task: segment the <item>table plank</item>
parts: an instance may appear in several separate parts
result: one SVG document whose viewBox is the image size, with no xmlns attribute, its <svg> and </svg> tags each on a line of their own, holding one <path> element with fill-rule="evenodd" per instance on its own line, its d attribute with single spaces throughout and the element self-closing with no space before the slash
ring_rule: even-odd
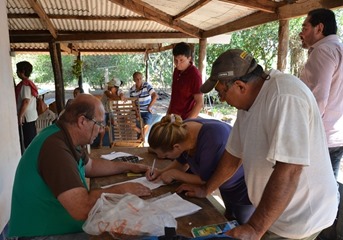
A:
<svg viewBox="0 0 343 240">
<path fill-rule="evenodd" d="M 227 222 L 226 218 L 219 212 L 207 198 L 195 198 L 187 197 L 183 194 L 180 194 L 181 197 L 201 207 L 202 209 L 193 214 L 178 218 L 177 219 L 177 234 L 192 238 L 191 230 L 192 228 L 216 223 Z M 120 152 L 126 152 L 143 158 L 141 163 L 151 166 L 152 162 L 156 155 L 152 153 L 149 153 L 147 148 L 114 147 L 114 148 L 91 149 L 90 158 L 100 158 L 101 155 L 108 154 L 113 151 Z M 110 184 L 129 180 L 136 177 L 128 177 L 125 173 L 106 177 L 91 178 L 90 183 L 90 188 L 93 189 Z M 161 195 L 169 192 L 174 193 L 176 188 L 182 183 L 176 182 L 173 184 L 162 186 L 152 191 L 152 195 L 142 199 L 147 199 L 160 196 Z M 171 161 L 156 159 L 156 168 L 162 168 L 169 164 Z M 103 234 L 99 236 L 92 236 L 92 239 L 111 239 L 110 234 Z"/>
</svg>

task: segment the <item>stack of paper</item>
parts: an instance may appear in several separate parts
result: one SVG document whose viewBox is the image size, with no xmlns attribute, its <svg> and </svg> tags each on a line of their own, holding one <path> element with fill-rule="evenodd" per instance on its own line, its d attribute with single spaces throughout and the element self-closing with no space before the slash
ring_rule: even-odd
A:
<svg viewBox="0 0 343 240">
<path fill-rule="evenodd" d="M 183 199 L 178 194 L 174 193 L 175 194 L 168 194 L 170 193 L 163 195 L 163 197 L 157 197 L 155 201 L 152 201 L 152 203 L 162 209 L 166 210 L 175 218 L 181 217 L 184 216 L 189 215 L 201 209 L 199 206 Z M 157 182 L 157 183 L 147 180 L 145 176 L 140 178 L 136 178 L 125 182 L 137 182 L 142 184 L 146 186 L 152 190 L 163 185 L 166 185 L 161 181 Z M 123 182 L 119 182 L 121 183 L 117 183 L 109 185 L 104 186 L 101 188 L 107 188 L 117 184 L 125 183 Z"/>
<path fill-rule="evenodd" d="M 189 215 L 200 210 L 202 208 L 197 205 L 185 200 L 178 195 L 178 194 L 174 193 L 174 194 L 158 199 L 152 203 L 163 209 L 164 209 L 168 211 L 175 218 L 181 217 L 184 216 Z"/>
<path fill-rule="evenodd" d="M 129 182 L 135 182 L 140 183 L 145 186 L 152 190 L 159 187 L 163 185 L 165 185 L 161 179 L 159 182 L 153 182 L 146 179 L 146 177 L 139 177 L 141 178 L 137 178 L 123 182 L 121 182 L 104 186 L 100 187 L 103 188 L 107 188 L 115 185 L 124 183 Z"/>
</svg>

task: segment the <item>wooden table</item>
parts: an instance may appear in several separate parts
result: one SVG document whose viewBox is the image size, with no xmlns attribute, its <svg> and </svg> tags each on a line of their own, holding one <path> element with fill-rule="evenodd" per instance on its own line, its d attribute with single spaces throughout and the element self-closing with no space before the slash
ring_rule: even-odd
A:
<svg viewBox="0 0 343 240">
<path fill-rule="evenodd" d="M 188 237 L 192 237 L 191 230 L 194 227 L 202 226 L 217 223 L 226 222 L 226 219 L 214 206 L 209 199 L 205 198 L 195 198 L 187 197 L 183 194 L 179 195 L 186 200 L 191 202 L 201 207 L 202 209 L 195 213 L 184 217 L 177 218 L 177 234 L 182 235 Z M 90 154 L 91 158 L 100 158 L 101 155 L 110 153 L 112 151 L 129 153 L 143 158 L 142 163 L 151 166 L 154 158 L 156 158 L 156 155 L 148 152 L 148 149 L 144 147 L 140 148 L 120 147 L 110 148 L 92 149 Z M 90 181 L 90 188 L 92 189 L 96 188 L 113 183 L 116 183 L 132 179 L 135 177 L 129 177 L 125 174 L 121 174 L 117 175 L 105 177 L 93 178 Z M 173 193 L 180 183 L 174 183 L 174 184 L 162 186 L 152 191 L 152 195 L 147 198 L 150 198 L 156 197 L 169 192 Z M 157 158 L 155 167 L 162 168 L 171 162 L 167 160 L 158 160 Z M 106 239 L 102 234 L 101 237 L 93 237 L 90 239 Z"/>
</svg>

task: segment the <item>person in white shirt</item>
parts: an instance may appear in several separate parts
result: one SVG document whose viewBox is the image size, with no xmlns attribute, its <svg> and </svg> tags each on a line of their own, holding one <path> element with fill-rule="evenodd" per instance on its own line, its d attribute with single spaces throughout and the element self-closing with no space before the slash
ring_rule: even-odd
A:
<svg viewBox="0 0 343 240">
<path fill-rule="evenodd" d="M 17 107 L 18 121 L 22 153 L 26 149 L 33 139 L 37 134 L 36 125 L 36 121 L 38 117 L 36 106 L 36 99 L 38 96 L 38 89 L 34 83 L 29 79 L 33 69 L 33 66 L 27 61 L 21 61 L 16 64 L 16 68 L 17 76 L 22 80 L 15 88 Z"/>
<path fill-rule="evenodd" d="M 306 85 L 293 75 L 282 73 L 276 70 L 265 72 L 252 56 L 246 52 L 238 49 L 233 49 L 225 52 L 219 56 L 212 66 L 211 77 L 202 85 L 200 90 L 205 94 L 215 88 L 221 101 L 225 101 L 238 109 L 237 117 L 226 146 L 226 150 L 215 172 L 209 180 L 203 185 L 183 184 L 176 191 L 183 192 L 188 196 L 204 197 L 230 178 L 242 163 L 249 197 L 256 210 L 246 224 L 240 225 L 225 233 L 232 237 L 244 240 L 298 239 L 314 240 L 321 231 L 332 224 L 336 216 L 338 204 L 337 193 L 337 185 L 332 171 L 321 116 L 315 98 Z"/>
</svg>

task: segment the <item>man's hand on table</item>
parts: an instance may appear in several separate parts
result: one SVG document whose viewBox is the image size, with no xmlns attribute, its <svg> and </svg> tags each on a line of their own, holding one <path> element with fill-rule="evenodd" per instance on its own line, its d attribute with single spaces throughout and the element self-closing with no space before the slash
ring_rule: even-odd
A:
<svg viewBox="0 0 343 240">
<path fill-rule="evenodd" d="M 236 239 L 247 240 L 257 240 L 261 238 L 263 236 L 258 235 L 255 230 L 252 226 L 248 224 L 244 224 L 236 227 L 226 232 L 225 234 Z"/>
<path fill-rule="evenodd" d="M 131 163 L 130 170 L 130 172 L 137 173 L 145 173 L 149 168 L 149 166 L 142 164 L 135 163 Z"/>
<path fill-rule="evenodd" d="M 184 193 L 186 196 L 191 197 L 205 198 L 207 195 L 207 189 L 205 184 L 201 185 L 189 184 L 185 183 L 181 185 L 176 189 L 177 194 L 178 193 Z"/>
</svg>

